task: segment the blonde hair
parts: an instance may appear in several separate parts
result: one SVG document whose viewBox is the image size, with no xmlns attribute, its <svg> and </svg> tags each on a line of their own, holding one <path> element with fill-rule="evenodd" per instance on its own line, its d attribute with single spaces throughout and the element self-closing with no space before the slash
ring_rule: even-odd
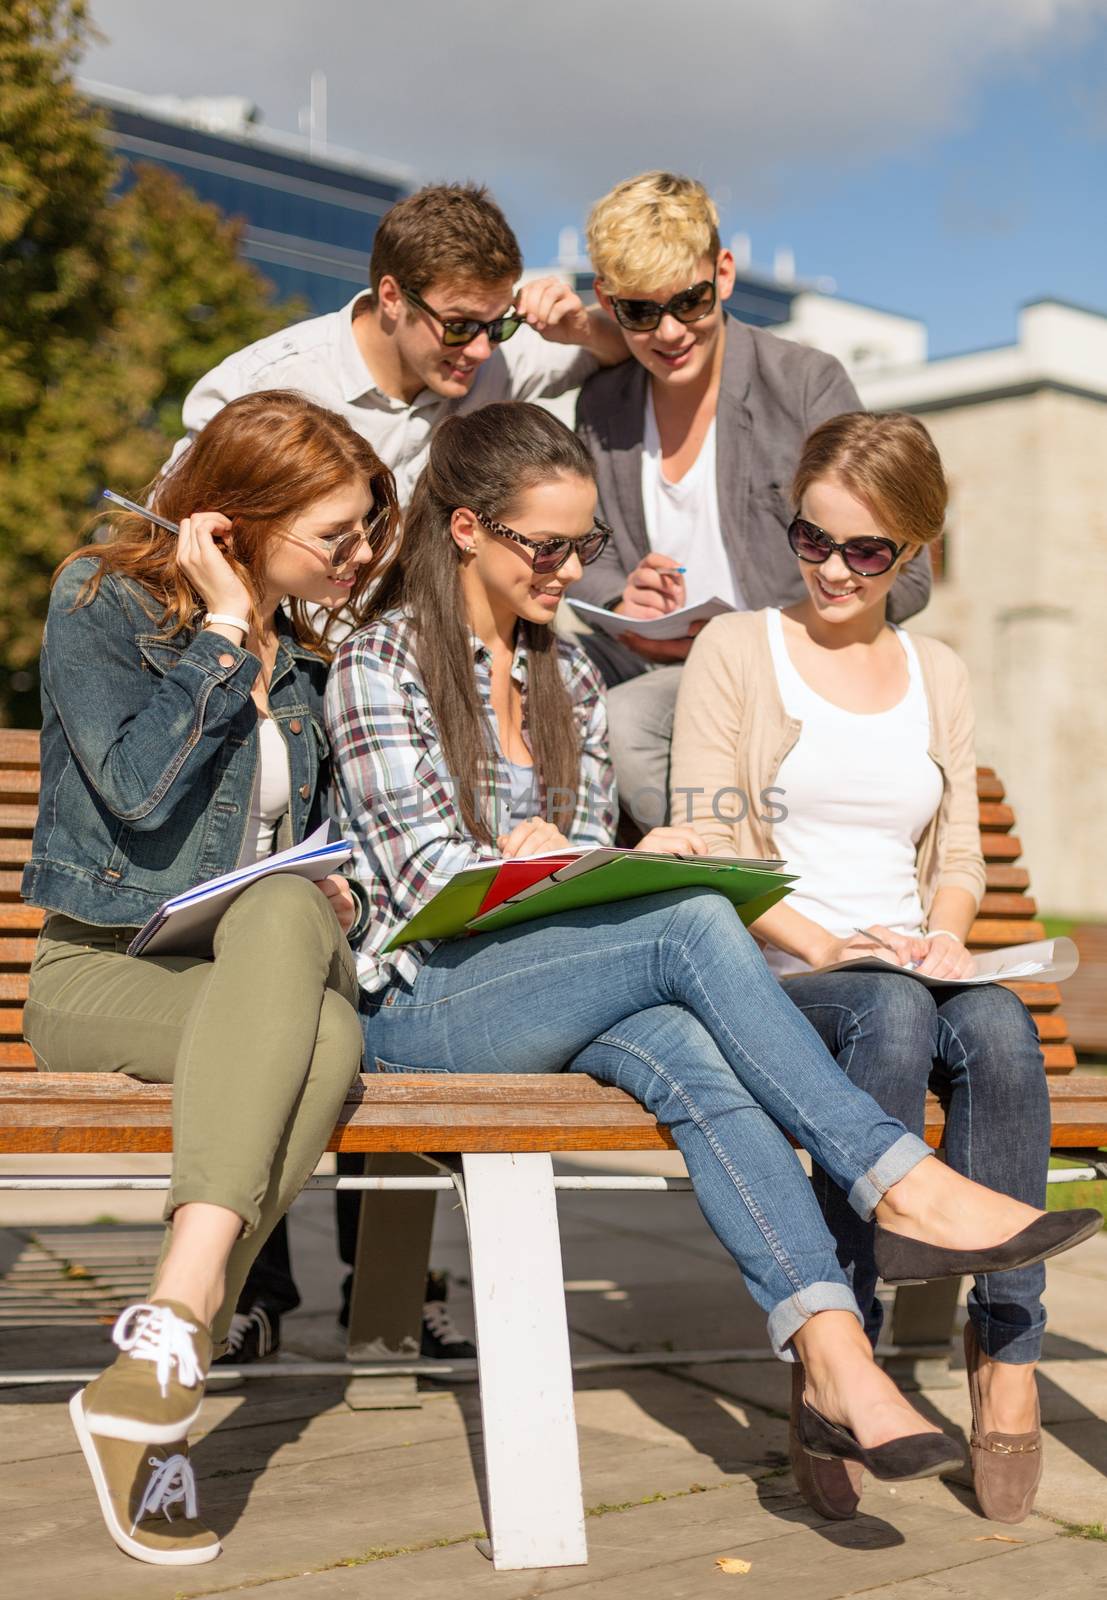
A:
<svg viewBox="0 0 1107 1600">
<path fill-rule="evenodd" d="M 617 296 L 681 283 L 690 286 L 697 276 L 700 261 L 707 255 L 714 261 L 720 250 L 718 210 L 703 186 L 694 179 L 654 170 L 622 182 L 593 206 L 587 225 L 587 242 L 593 267 L 604 288 Z"/>
<path fill-rule="evenodd" d="M 940 457 L 927 428 L 916 418 L 901 411 L 880 415 L 852 411 L 830 419 L 810 434 L 803 447 L 792 487 L 793 503 L 798 508 L 809 486 L 828 477 L 836 477 L 851 494 L 866 504 L 887 535 L 921 546 L 934 543 L 943 532 L 948 501 L 948 488 Z"/>
</svg>

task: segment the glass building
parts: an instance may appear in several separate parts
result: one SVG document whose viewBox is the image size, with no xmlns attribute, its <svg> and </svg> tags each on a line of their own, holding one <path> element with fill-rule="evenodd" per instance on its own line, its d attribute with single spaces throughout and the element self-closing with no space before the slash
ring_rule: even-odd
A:
<svg viewBox="0 0 1107 1600">
<path fill-rule="evenodd" d="M 120 188 L 128 187 L 135 163 L 150 162 L 171 171 L 201 198 L 244 224 L 240 253 L 274 284 L 279 298 L 302 296 L 316 315 L 339 308 L 367 283 L 369 256 L 379 217 L 413 188 L 413 175 L 402 169 L 330 149 L 323 154 L 311 150 L 308 140 L 255 126 L 256 110 L 242 100 L 186 101 L 161 100 L 85 82 L 81 90 L 108 115 L 110 144 L 121 164 Z"/>
</svg>

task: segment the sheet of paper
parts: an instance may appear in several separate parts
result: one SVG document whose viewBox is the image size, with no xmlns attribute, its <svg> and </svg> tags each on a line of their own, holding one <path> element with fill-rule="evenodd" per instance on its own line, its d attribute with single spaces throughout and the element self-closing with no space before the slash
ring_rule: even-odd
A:
<svg viewBox="0 0 1107 1600">
<path fill-rule="evenodd" d="M 967 978 L 954 980 L 933 978 L 900 966 L 890 958 L 882 956 L 862 957 L 816 969 L 820 971 L 865 970 L 902 972 L 929 987 L 957 986 L 1018 981 L 1059 983 L 1072 976 L 1079 964 L 1079 953 L 1072 939 L 1060 938 L 1007 947 L 974 957 L 975 974 Z"/>
<path fill-rule="evenodd" d="M 682 608 L 652 620 L 628 618 L 610 610 L 567 597 L 567 602 L 589 627 L 617 638 L 629 631 L 653 640 L 670 640 L 686 637 L 691 626 L 698 621 L 706 621 L 735 609 L 733 605 L 714 595 L 709 599 L 692 606 Z"/>
</svg>

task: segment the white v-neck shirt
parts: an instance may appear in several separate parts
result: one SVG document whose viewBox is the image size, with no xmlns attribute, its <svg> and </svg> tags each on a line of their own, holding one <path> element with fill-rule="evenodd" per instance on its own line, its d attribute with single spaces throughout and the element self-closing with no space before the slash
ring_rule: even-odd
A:
<svg viewBox="0 0 1107 1600">
<path fill-rule="evenodd" d="M 679 482 L 673 483 L 664 476 L 661 444 L 650 387 L 647 383 L 641 477 L 642 498 L 649 548 L 669 556 L 685 570 L 686 605 L 695 605 L 716 595 L 739 609 L 747 609 L 723 542 L 719 512 L 716 466 L 716 420 L 714 416 L 696 460 Z"/>
<path fill-rule="evenodd" d="M 919 893 L 916 850 L 919 839 L 936 812 L 943 793 L 942 774 L 930 755 L 929 708 L 917 654 L 909 634 L 894 628 L 908 665 L 908 687 L 901 701 L 884 712 L 865 714 L 845 710 L 822 697 L 804 680 L 789 656 L 780 610 L 767 612 L 768 637 L 779 690 L 787 715 L 802 722 L 799 738 L 782 762 L 776 779 L 787 818 L 773 824 L 773 845 L 799 879 L 785 903 L 840 938 L 875 923 L 909 935 L 920 931 L 924 914 Z M 767 945 L 765 958 L 776 975 L 811 970 L 802 959 Z"/>
</svg>

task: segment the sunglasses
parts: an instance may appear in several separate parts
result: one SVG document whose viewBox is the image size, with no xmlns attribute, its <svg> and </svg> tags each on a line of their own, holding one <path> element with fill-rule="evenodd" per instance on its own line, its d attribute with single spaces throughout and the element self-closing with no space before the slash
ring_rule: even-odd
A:
<svg viewBox="0 0 1107 1600">
<path fill-rule="evenodd" d="M 307 548 L 324 551 L 333 569 L 338 570 L 352 559 L 364 540 L 372 553 L 378 553 L 384 542 L 381 538 L 382 530 L 387 534 L 389 527 L 389 507 L 384 507 L 365 527 L 311 541 L 292 535 L 285 536 Z"/>
<path fill-rule="evenodd" d="M 908 546 L 906 542 L 897 546 L 892 540 L 880 537 L 856 537 L 839 544 L 822 529 L 804 518 L 796 517 L 787 530 L 788 541 L 793 551 L 802 561 L 812 564 L 822 564 L 834 553 L 839 554 L 851 572 L 861 576 L 876 576 L 887 572 Z"/>
<path fill-rule="evenodd" d="M 535 575 L 549 575 L 559 570 L 573 554 L 577 555 L 582 565 L 587 565 L 596 560 L 605 548 L 612 533 L 612 529 L 597 519 L 592 531 L 581 538 L 556 537 L 543 540 L 534 540 L 518 533 L 506 525 L 488 518 L 476 510 L 471 513 L 481 525 L 493 534 L 512 540 L 532 553 L 532 567 Z"/>
<path fill-rule="evenodd" d="M 496 345 L 504 342 L 513 336 L 526 319 L 513 309 L 496 318 L 486 321 L 473 318 L 465 319 L 446 319 L 432 307 L 415 291 L 400 285 L 401 291 L 409 302 L 432 317 L 442 327 L 442 344 L 451 347 L 460 347 L 469 344 L 483 332 L 487 334 L 490 343 Z"/>
<path fill-rule="evenodd" d="M 665 316 L 670 315 L 683 324 L 687 325 L 703 319 L 715 308 L 717 296 L 717 270 L 712 280 L 704 280 L 677 294 L 664 304 L 652 300 L 616 297 L 610 297 L 612 308 L 619 323 L 629 331 L 644 332 L 656 330 Z"/>
<path fill-rule="evenodd" d="M 367 542 L 371 551 L 377 552 L 381 529 L 387 527 L 389 508 L 385 506 L 366 527 L 326 537 L 317 541 L 308 541 L 293 535 L 285 536 L 309 549 L 324 550 L 332 567 L 338 569 L 351 559 L 363 540 Z M 154 513 L 150 509 L 105 488 L 101 496 L 175 535 L 180 533 L 179 524 Z"/>
</svg>

